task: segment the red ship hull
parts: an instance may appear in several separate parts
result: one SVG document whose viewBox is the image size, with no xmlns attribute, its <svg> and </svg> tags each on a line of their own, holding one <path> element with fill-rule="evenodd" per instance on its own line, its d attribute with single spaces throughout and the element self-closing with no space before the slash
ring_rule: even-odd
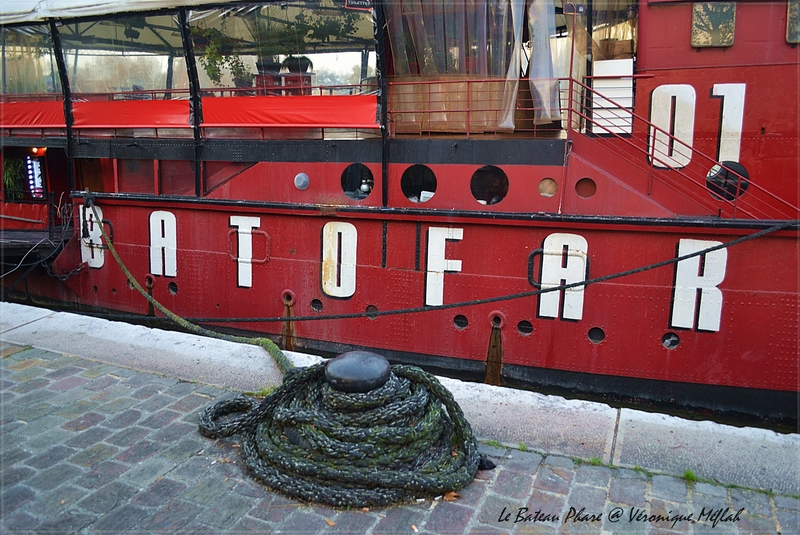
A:
<svg viewBox="0 0 800 535">
<path fill-rule="evenodd" d="M 118 25 L 132 43 L 158 54 L 160 43 L 147 43 L 136 28 L 175 24 L 175 31 L 160 36 L 187 57 L 185 82 L 128 90 L 87 90 L 65 51 L 92 49 L 104 40 L 88 18 L 82 33 L 27 21 L 49 37 L 62 89 L 2 95 L 3 162 L 27 161 L 29 185 L 21 198 L 6 183 L 2 217 L 5 298 L 148 318 L 159 316 L 131 285 L 103 242 L 99 219 L 128 270 L 161 303 L 180 316 L 217 329 L 267 334 L 288 348 L 333 354 L 366 347 L 396 360 L 493 382 L 796 421 L 799 385 L 800 282 L 798 112 L 798 52 L 792 26 L 800 15 L 780 3 L 740 3 L 735 8 L 652 1 L 615 17 L 639 31 L 630 38 L 599 39 L 604 24 L 571 4 L 554 3 L 552 43 L 568 38 L 569 70 L 546 81 L 478 75 L 482 55 L 467 59 L 465 73 L 433 75 L 402 53 L 402 38 L 394 32 L 400 2 L 376 2 L 378 77 L 366 76 L 369 54 L 362 53 L 361 78 L 345 92 L 310 82 L 313 74 L 262 70 L 234 88 L 235 51 L 222 64 L 231 83 L 214 79 L 207 52 L 209 31 L 196 20 L 216 20 L 213 8 L 194 18 L 178 1 L 174 17 L 150 25 L 157 13 Z M 258 59 L 245 34 L 230 35 L 241 58 Z M 125 62 L 128 50 L 112 40 L 103 45 Z M 416 35 L 415 19 L 403 11 L 405 32 Z M 537 23 L 531 10 L 520 26 L 508 19 L 509 30 Z M 554 88 L 555 110 L 547 110 L 546 88 Z M 758 21 L 769 18 L 778 30 L 766 32 Z M 601 1 L 592 16 L 608 16 Z M 312 9 L 299 0 L 290 9 Z"/>
</svg>

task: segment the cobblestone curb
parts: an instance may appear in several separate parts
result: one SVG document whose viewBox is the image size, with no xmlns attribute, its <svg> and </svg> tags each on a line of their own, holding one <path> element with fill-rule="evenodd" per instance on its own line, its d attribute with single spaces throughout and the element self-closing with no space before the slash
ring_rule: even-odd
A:
<svg viewBox="0 0 800 535">
<path fill-rule="evenodd" d="M 198 383 L 191 383 L 72 356 L 0 344 L 0 489 L 2 533 L 164 534 L 221 533 L 498 534 L 502 533 L 787 534 L 800 533 L 800 499 L 699 482 L 691 484 L 678 477 L 648 474 L 642 471 L 581 463 L 565 457 L 486 445 L 481 447 L 498 465 L 495 470 L 482 472 L 452 501 L 436 499 L 371 510 L 339 510 L 294 502 L 262 487 L 243 472 L 235 441 L 204 439 L 197 431 L 197 414 L 208 405 L 234 393 Z"/>
</svg>

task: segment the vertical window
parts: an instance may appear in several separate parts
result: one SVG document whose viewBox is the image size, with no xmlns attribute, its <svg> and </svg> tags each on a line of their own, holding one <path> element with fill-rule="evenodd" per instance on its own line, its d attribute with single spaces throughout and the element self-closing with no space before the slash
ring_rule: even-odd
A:
<svg viewBox="0 0 800 535">
<path fill-rule="evenodd" d="M 150 16 L 135 15 L 118 17 L 97 21 L 65 24 L 60 27 L 60 31 L 71 88 L 75 98 L 81 100 L 167 99 L 178 98 L 188 98 L 188 76 L 186 72 L 181 35 L 176 18 L 170 15 Z"/>
<path fill-rule="evenodd" d="M 44 94 L 51 95 L 50 100 L 61 96 L 61 86 L 54 55 L 52 41 L 48 28 L 44 25 L 31 25 L 20 27 L 3 27 L 0 32 L 3 59 L 0 63 L 0 91 L 5 95 L 25 95 L 27 100 L 40 100 Z"/>
<path fill-rule="evenodd" d="M 45 148 L 4 147 L 2 157 L 3 185 L 3 196 L 6 200 L 13 201 L 44 199 L 46 188 L 46 167 Z"/>
</svg>

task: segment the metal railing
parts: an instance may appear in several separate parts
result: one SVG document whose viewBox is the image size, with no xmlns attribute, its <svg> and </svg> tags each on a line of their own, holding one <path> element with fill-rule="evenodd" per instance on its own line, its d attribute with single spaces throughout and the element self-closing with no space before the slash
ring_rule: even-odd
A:
<svg viewBox="0 0 800 535">
<path fill-rule="evenodd" d="M 750 178 L 743 167 L 733 162 L 722 163 L 616 102 L 598 93 L 586 84 L 571 79 L 571 89 L 567 113 L 567 127 L 570 137 L 580 135 L 590 138 L 594 144 L 602 145 L 604 150 L 614 153 L 641 172 L 637 180 L 646 179 L 646 195 L 652 195 L 654 182 L 663 183 L 712 215 L 727 218 L 776 219 L 797 219 L 800 215 L 800 208 L 788 201 L 775 195 Z M 599 121 L 594 111 L 601 108 L 604 113 Z"/>
</svg>

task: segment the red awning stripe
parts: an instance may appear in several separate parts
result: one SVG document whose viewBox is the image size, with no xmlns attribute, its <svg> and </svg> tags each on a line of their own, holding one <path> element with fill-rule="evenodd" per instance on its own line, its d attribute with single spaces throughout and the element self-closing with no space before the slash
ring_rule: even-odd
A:
<svg viewBox="0 0 800 535">
<path fill-rule="evenodd" d="M 203 114 L 204 120 L 201 126 L 206 127 L 298 127 L 375 129 L 381 127 L 377 121 L 377 99 L 375 95 L 331 96 L 258 96 L 234 98 L 221 98 L 207 97 L 202 100 Z"/>
<path fill-rule="evenodd" d="M 4 128 L 66 128 L 63 103 L 58 101 L 38 101 L 36 102 L 0 102 L 0 125 Z"/>
<path fill-rule="evenodd" d="M 378 129 L 380 125 L 377 121 L 377 98 L 373 95 L 355 95 L 351 96 L 262 96 L 227 98 L 203 97 L 204 127 L 297 127 Z M 190 109 L 188 100 L 119 100 L 115 101 L 77 101 L 73 103 L 74 127 L 79 129 L 94 128 L 190 128 Z M 0 123 L 5 128 L 64 128 L 63 103 L 54 101 L 24 102 L 0 103 Z"/>
<path fill-rule="evenodd" d="M 191 128 L 189 100 L 120 100 L 118 101 L 78 101 L 73 103 L 74 128 Z"/>
</svg>

